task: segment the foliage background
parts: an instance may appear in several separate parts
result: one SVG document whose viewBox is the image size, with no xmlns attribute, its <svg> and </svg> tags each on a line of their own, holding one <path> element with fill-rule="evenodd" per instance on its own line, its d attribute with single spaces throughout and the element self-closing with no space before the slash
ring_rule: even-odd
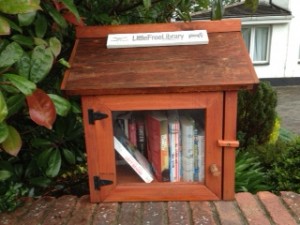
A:
<svg viewBox="0 0 300 225">
<path fill-rule="evenodd" d="M 21 195 L 37 196 L 65 190 L 76 184 L 86 179 L 85 157 L 80 106 L 77 99 L 69 99 L 60 92 L 60 85 L 64 70 L 69 66 L 67 62 L 74 40 L 74 25 L 130 24 L 138 23 L 168 22 L 175 17 L 183 20 L 190 20 L 190 12 L 212 8 L 212 19 L 220 19 L 224 10 L 224 5 L 237 1 L 227 0 L 134 0 L 130 1 L 124 0 L 26 0 L 0 0 L 0 66 L 0 201 L 0 211 L 12 210 L 21 202 L 17 201 Z M 258 0 L 247 0 L 246 4 L 255 9 Z M 279 168 L 282 164 L 273 164 Z M 241 159 L 248 157 L 241 154 Z M 245 133 L 248 128 L 241 130 Z M 248 164 L 253 168 L 250 160 Z M 265 175 L 258 172 L 258 176 Z M 260 97 L 264 94 L 260 92 Z M 243 140 L 253 139 L 249 138 Z"/>
</svg>

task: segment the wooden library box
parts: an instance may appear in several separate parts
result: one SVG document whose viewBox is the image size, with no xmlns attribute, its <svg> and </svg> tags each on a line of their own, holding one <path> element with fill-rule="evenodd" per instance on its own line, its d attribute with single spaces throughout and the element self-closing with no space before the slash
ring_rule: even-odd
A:
<svg viewBox="0 0 300 225">
<path fill-rule="evenodd" d="M 69 95 L 77 95 L 81 98 L 87 157 L 90 193 L 91 202 L 126 201 L 157 201 L 230 200 L 234 198 L 235 163 L 235 150 L 239 144 L 236 139 L 237 95 L 240 89 L 253 89 L 259 83 L 241 33 L 241 24 L 239 20 L 221 20 L 216 21 L 181 22 L 175 23 L 108 26 L 85 26 L 76 28 L 76 40 L 70 60 L 71 68 L 66 71 L 62 85 L 62 90 Z M 201 171 L 202 177 L 189 181 L 182 179 L 183 157 L 178 154 L 180 180 L 165 180 L 157 179 L 154 173 L 154 180 L 146 183 L 132 167 L 127 164 L 117 152 L 114 140 L 115 132 L 114 127 L 119 114 L 138 114 L 142 117 L 158 112 L 167 114 L 174 111 L 180 114 L 190 113 L 197 122 L 199 118 L 204 134 L 204 149 L 201 168 L 195 164 L 193 168 Z M 210 41 L 206 44 L 128 48 L 107 48 L 107 38 L 109 34 L 123 34 L 186 31 L 193 30 L 206 30 Z M 145 122 L 144 147 L 150 166 L 153 160 L 149 160 L 149 131 Z M 172 160 L 169 147 L 169 166 Z M 166 140 L 170 141 L 169 133 Z M 181 146 L 176 150 L 182 151 Z"/>
</svg>

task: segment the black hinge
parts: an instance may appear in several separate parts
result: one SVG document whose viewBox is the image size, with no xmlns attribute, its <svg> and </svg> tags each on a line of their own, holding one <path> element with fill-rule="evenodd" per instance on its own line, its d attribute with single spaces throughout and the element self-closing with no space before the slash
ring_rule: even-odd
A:
<svg viewBox="0 0 300 225">
<path fill-rule="evenodd" d="M 110 180 L 104 180 L 99 177 L 100 176 L 94 176 L 94 187 L 96 190 L 100 190 L 101 186 L 110 185 L 114 183 Z"/>
<path fill-rule="evenodd" d="M 88 109 L 88 116 L 89 124 L 94 124 L 95 120 L 99 120 L 104 119 L 108 117 L 108 115 L 100 112 L 94 112 L 94 110 L 92 109 Z"/>
</svg>

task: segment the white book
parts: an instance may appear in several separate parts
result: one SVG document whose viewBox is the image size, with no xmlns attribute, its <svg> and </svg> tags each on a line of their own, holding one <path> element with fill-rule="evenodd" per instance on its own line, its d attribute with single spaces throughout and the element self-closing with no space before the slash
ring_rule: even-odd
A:
<svg viewBox="0 0 300 225">
<path fill-rule="evenodd" d="M 120 140 L 114 136 L 114 147 L 115 149 L 124 159 L 133 169 L 146 183 L 150 183 L 154 180 L 150 165 L 146 158 L 131 144 L 127 138 L 123 137 L 118 137 L 122 140 Z"/>
<path fill-rule="evenodd" d="M 199 129 L 198 140 L 198 167 L 199 169 L 198 174 L 198 178 L 200 182 L 203 182 L 205 177 L 204 178 L 205 170 L 205 134 L 204 129 Z"/>
<path fill-rule="evenodd" d="M 181 140 L 182 160 L 182 180 L 185 181 L 190 182 L 194 181 L 194 136 L 195 122 L 190 116 L 184 115 L 180 115 L 181 135 Z"/>
</svg>

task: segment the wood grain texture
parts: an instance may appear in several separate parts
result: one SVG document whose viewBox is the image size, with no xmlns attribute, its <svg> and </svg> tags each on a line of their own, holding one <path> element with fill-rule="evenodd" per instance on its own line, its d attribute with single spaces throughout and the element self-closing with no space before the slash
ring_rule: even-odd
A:
<svg viewBox="0 0 300 225">
<path fill-rule="evenodd" d="M 161 95 L 159 94 L 137 95 L 82 96 L 84 116 L 85 135 L 87 148 L 89 176 L 91 200 L 94 202 L 101 201 L 138 201 L 142 199 L 145 201 L 150 200 L 165 200 L 169 199 L 180 200 L 207 200 L 209 197 L 215 199 L 221 199 L 222 195 L 222 176 L 216 177 L 209 173 L 209 165 L 215 164 L 222 169 L 222 148 L 217 145 L 217 141 L 222 138 L 223 92 L 207 92 L 203 93 L 174 93 Z M 205 176 L 205 183 L 181 183 L 181 185 L 172 188 L 174 184 L 168 182 L 172 187 L 168 188 L 168 185 L 157 182 L 147 184 L 133 176 L 122 171 L 116 174 L 115 158 L 112 141 L 112 123 L 111 116 L 114 111 L 159 110 L 162 109 L 166 110 L 175 109 L 205 109 L 205 124 L 209 124 L 206 129 Z M 90 108 L 97 112 L 106 113 L 109 117 L 100 121 L 96 121 L 94 125 L 88 124 L 87 111 Z M 93 177 L 98 175 L 103 179 L 108 179 L 114 181 L 113 185 L 101 187 L 101 191 L 98 191 L 93 188 Z M 166 195 L 167 189 L 171 192 Z M 198 191 L 205 191 L 199 194 Z M 122 178 L 118 177 L 122 174 Z"/>
<path fill-rule="evenodd" d="M 76 34 L 77 38 L 99 38 L 108 36 L 108 34 L 136 33 L 145 32 L 156 32 L 173 31 L 196 30 L 206 30 L 210 33 L 217 32 L 226 32 L 241 31 L 241 24 L 240 20 L 236 19 L 229 19 L 231 20 L 207 21 L 180 22 L 172 23 L 143 24 L 120 25 L 108 26 L 84 26 L 76 27 Z"/>
<path fill-rule="evenodd" d="M 194 92 L 218 90 L 237 90 L 242 88 L 251 89 L 258 81 L 240 32 L 236 31 L 233 32 L 221 32 L 209 33 L 209 45 L 180 46 L 141 48 L 111 49 L 106 49 L 106 37 L 89 39 L 83 38 L 79 39 L 74 59 L 71 63 L 72 68 L 67 71 L 62 87 L 68 94 L 77 95 L 101 95 L 136 94 L 188 92 Z M 222 27 L 222 23 L 218 24 Z"/>
<path fill-rule="evenodd" d="M 225 200 L 234 200 L 235 192 L 235 152 L 236 146 L 223 147 L 223 194 L 222 198 Z M 224 133 L 223 135 L 225 140 L 236 140 L 237 124 L 237 100 L 238 96 L 237 91 L 225 92 L 224 113 Z"/>
</svg>

